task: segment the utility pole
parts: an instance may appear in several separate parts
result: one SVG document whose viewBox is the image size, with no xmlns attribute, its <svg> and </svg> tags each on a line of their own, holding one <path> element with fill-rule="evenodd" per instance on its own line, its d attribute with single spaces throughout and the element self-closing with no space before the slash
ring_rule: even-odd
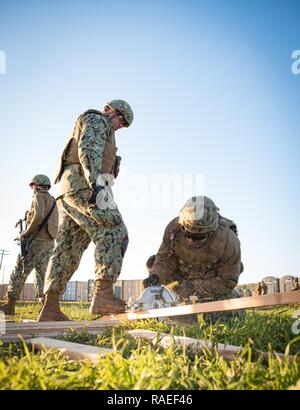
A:
<svg viewBox="0 0 300 410">
<path fill-rule="evenodd" d="M 4 265 L 3 269 L 2 280 L 2 284 L 4 284 L 5 276 L 6 266 Z"/>
<path fill-rule="evenodd" d="M 0 250 L 0 256 L 1 254 L 0 259 L 0 272 L 2 268 L 3 257 L 9 255 L 9 252 L 5 250 L 1 249 Z M 4 274 L 3 277 L 4 279 Z"/>
</svg>

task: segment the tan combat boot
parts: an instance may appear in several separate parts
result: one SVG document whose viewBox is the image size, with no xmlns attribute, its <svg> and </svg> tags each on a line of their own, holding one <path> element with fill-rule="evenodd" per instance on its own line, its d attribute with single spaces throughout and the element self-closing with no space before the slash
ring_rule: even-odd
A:
<svg viewBox="0 0 300 410">
<path fill-rule="evenodd" d="M 93 314 L 99 314 L 106 315 L 104 314 L 124 313 L 126 309 L 126 303 L 115 296 L 113 289 L 113 281 L 100 279 L 96 281 L 96 285 L 93 297 L 89 311 Z"/>
<path fill-rule="evenodd" d="M 69 321 L 68 317 L 61 312 L 59 302 L 59 294 L 60 293 L 51 291 L 45 295 L 45 302 L 43 307 L 39 315 L 38 320 L 39 322 L 58 321 Z"/>
<path fill-rule="evenodd" d="M 3 311 L 5 315 L 9 316 L 13 316 L 15 315 L 15 311 L 16 299 L 13 299 L 8 293 L 7 302 L 4 304 L 0 305 L 0 311 Z"/>
</svg>

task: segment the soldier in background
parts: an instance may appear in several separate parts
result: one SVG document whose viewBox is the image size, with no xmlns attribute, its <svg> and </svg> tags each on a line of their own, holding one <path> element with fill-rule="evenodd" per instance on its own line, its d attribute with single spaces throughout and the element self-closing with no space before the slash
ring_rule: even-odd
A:
<svg viewBox="0 0 300 410">
<path fill-rule="evenodd" d="M 299 281 L 299 280 L 297 277 L 295 280 L 295 284 L 294 284 L 292 289 L 290 290 L 295 291 L 300 290 Z"/>
<path fill-rule="evenodd" d="M 234 290 L 242 269 L 240 244 L 237 234 L 237 228 L 234 222 L 219 215 L 219 210 L 210 198 L 203 196 L 199 196 L 189 199 L 181 210 L 179 217 L 174 218 L 166 227 L 162 243 L 158 251 L 149 277 L 144 282 L 145 287 L 158 282 L 166 284 L 177 280 L 179 284 L 176 290 L 182 301 L 189 301 L 190 296 L 196 295 L 200 302 L 228 299 L 234 297 L 238 297 Z M 196 321 L 196 315 L 177 317 L 180 322 L 189 323 Z"/>
<path fill-rule="evenodd" d="M 262 295 L 266 295 L 268 292 L 268 287 L 264 281 L 262 281 L 261 284 L 262 289 L 261 294 Z"/>
<path fill-rule="evenodd" d="M 61 218 L 57 242 L 47 270 L 45 285 L 45 303 L 39 317 L 39 321 L 65 320 L 69 319 L 60 311 L 59 296 L 64 293 L 67 283 L 78 268 L 81 258 L 91 241 L 95 243 L 95 270 L 96 282 L 90 312 L 94 314 L 104 314 L 124 312 L 127 304 L 114 296 L 113 285 L 120 273 L 124 255 L 128 244 L 128 233 L 120 213 L 113 199 L 111 186 L 119 171 L 120 157 L 116 157 L 115 131 L 123 127 L 129 127 L 133 120 L 133 112 L 128 103 L 122 100 L 113 100 L 104 106 L 104 112 L 93 110 L 89 110 L 80 115 L 75 124 L 73 131 L 61 156 L 58 173 L 55 182 L 59 184 L 59 196 L 57 200 Z"/>
<path fill-rule="evenodd" d="M 21 233 L 22 237 L 27 239 L 27 252 L 24 258 L 18 255 L 16 264 L 10 276 L 7 294 L 7 304 L 0 306 L 0 310 L 4 311 L 6 315 L 14 315 L 16 302 L 19 297 L 28 276 L 34 268 L 36 275 L 36 290 L 38 297 L 42 299 L 44 296 L 43 292 L 44 280 L 47 266 L 54 247 L 54 240 L 57 236 L 58 226 L 58 212 L 55 199 L 48 192 L 51 186 L 51 183 L 48 177 L 40 174 L 33 177 L 29 185 L 33 190 L 33 198 L 31 208 L 27 215 L 26 221 L 27 229 Z"/>
<path fill-rule="evenodd" d="M 258 282 L 257 286 L 255 288 L 255 295 L 262 295 L 263 289 L 261 282 Z"/>
</svg>

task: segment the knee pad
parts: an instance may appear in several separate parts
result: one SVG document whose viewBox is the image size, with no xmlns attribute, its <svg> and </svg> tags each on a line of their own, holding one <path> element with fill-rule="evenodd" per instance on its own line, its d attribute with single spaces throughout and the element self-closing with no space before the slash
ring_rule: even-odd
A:
<svg viewBox="0 0 300 410">
<path fill-rule="evenodd" d="M 129 242 L 129 239 L 127 234 L 123 239 L 121 243 L 121 254 L 122 258 L 123 258 L 126 252 Z"/>
</svg>

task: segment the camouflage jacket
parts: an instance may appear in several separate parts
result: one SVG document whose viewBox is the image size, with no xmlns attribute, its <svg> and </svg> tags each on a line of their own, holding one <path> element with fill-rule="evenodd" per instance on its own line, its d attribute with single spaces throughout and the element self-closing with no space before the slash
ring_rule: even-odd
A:
<svg viewBox="0 0 300 410">
<path fill-rule="evenodd" d="M 220 223 L 218 229 L 207 241 L 204 245 L 198 247 L 190 245 L 185 238 L 178 222 L 178 217 L 175 217 L 168 225 L 165 230 L 162 243 L 156 256 L 156 260 L 150 272 L 159 275 L 162 284 L 176 280 L 180 283 L 185 282 L 189 283 L 201 297 L 221 296 L 229 292 L 236 286 L 241 270 L 241 259 L 240 242 L 234 230 L 236 227 L 234 223 L 226 218 L 220 217 Z"/>
<path fill-rule="evenodd" d="M 91 188 L 91 185 L 96 183 L 99 176 L 103 169 L 103 164 L 112 164 L 106 172 L 112 174 L 114 165 L 116 158 L 116 151 L 114 131 L 110 121 L 100 111 L 92 110 L 88 110 L 79 117 L 71 134 L 68 139 L 67 144 L 60 158 L 58 169 L 56 174 L 55 183 L 59 183 L 59 196 L 64 195 L 71 195 L 83 189 Z"/>
</svg>

